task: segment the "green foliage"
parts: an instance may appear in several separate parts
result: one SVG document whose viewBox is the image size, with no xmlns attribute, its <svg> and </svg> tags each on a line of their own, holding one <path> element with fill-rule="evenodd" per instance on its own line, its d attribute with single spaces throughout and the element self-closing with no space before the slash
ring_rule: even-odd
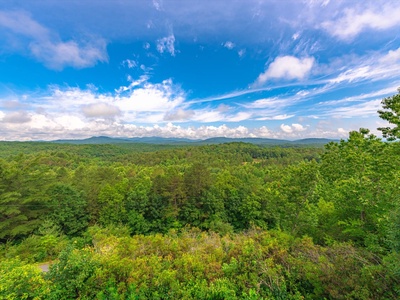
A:
<svg viewBox="0 0 400 300">
<path fill-rule="evenodd" d="M 0 264 L 0 290 L 4 299 L 13 299 L 10 295 L 19 294 L 13 298 L 24 299 L 22 295 L 29 295 L 25 299 L 96 299 L 302 299 L 395 299 L 399 296 L 400 276 L 398 265 L 399 256 L 396 252 L 388 255 L 381 261 L 371 254 L 346 243 L 339 243 L 325 247 L 314 244 L 309 237 L 297 238 L 279 231 L 251 230 L 243 233 L 226 236 L 202 232 L 197 229 L 185 229 L 178 234 L 173 231 L 166 235 L 137 235 L 129 238 L 129 229 L 103 229 L 92 226 L 91 231 L 94 246 L 78 249 L 71 245 L 66 247 L 44 278 L 37 267 L 26 266 L 18 260 L 7 260 Z"/>
<path fill-rule="evenodd" d="M 9 239 L 19 239 L 32 233 L 40 225 L 40 217 L 46 213 L 45 192 L 47 186 L 55 180 L 54 174 L 50 168 L 38 165 L 36 159 L 30 160 L 19 156 L 17 161 L 6 162 L 0 159 L 0 242 Z"/>
<path fill-rule="evenodd" d="M 387 140 L 392 141 L 400 138 L 400 87 L 397 94 L 383 99 L 381 103 L 383 108 L 384 109 L 378 111 L 380 118 L 387 121 L 392 125 L 395 127 L 384 127 L 378 128 L 382 133 L 383 137 L 389 139 Z"/>
<path fill-rule="evenodd" d="M 121 223 L 125 219 L 126 211 L 124 205 L 124 195 L 120 193 L 117 187 L 112 187 L 108 184 L 101 189 L 99 194 L 98 201 L 101 207 L 99 220 L 101 224 L 105 225 L 116 224 Z"/>
<path fill-rule="evenodd" d="M 11 259 L 0 261 L 0 298 L 12 300 L 17 299 L 34 299 L 38 300 L 43 299 L 49 299 L 51 288 L 50 283 L 42 276 L 42 272 L 37 266 L 25 263 L 16 258 L 17 259 Z"/>
<path fill-rule="evenodd" d="M 68 185 L 58 183 L 50 187 L 48 191 L 49 199 L 49 210 L 50 212 L 48 217 L 56 224 L 60 227 L 63 233 L 69 236 L 79 235 L 86 229 L 88 224 L 87 203 L 75 189 Z"/>
<path fill-rule="evenodd" d="M 95 271 L 98 264 L 96 260 L 93 257 L 91 250 L 86 248 L 81 250 L 73 248 L 73 245 L 69 245 L 60 255 L 57 262 L 50 266 L 50 270 L 46 275 L 46 279 L 50 281 L 52 285 L 51 292 L 51 299 L 93 299 L 95 294 L 96 286 L 95 277 Z"/>
</svg>

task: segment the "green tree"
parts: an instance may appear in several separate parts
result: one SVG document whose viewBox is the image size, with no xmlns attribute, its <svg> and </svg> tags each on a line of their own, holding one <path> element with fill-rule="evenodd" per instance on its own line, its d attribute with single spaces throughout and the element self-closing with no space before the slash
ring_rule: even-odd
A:
<svg viewBox="0 0 400 300">
<path fill-rule="evenodd" d="M 135 178 L 135 181 L 127 195 L 126 204 L 127 219 L 127 223 L 133 234 L 143 234 L 148 232 L 151 228 L 151 223 L 149 219 L 149 215 L 150 203 L 149 195 L 151 188 L 151 181 L 150 177 L 143 175 L 143 172 Z"/>
<path fill-rule="evenodd" d="M 60 227 L 63 233 L 69 236 L 77 235 L 83 232 L 87 228 L 88 224 L 87 203 L 75 189 L 70 186 L 65 184 L 56 184 L 49 188 L 48 192 L 49 198 L 50 196 L 49 206 L 51 210 L 49 217 L 52 221 Z"/>
<path fill-rule="evenodd" d="M 392 96 L 383 99 L 381 103 L 384 109 L 378 111 L 380 118 L 387 121 L 395 127 L 381 127 L 377 129 L 383 132 L 382 133 L 383 137 L 389 139 L 387 140 L 392 141 L 400 138 L 400 88 L 398 88 L 398 93 Z"/>
<path fill-rule="evenodd" d="M 52 283 L 51 294 L 51 299 L 58 299 L 62 300 L 73 299 L 94 299 L 98 289 L 98 285 L 95 281 L 96 270 L 99 264 L 94 257 L 93 253 L 88 249 L 77 250 L 74 246 L 70 245 L 59 255 L 58 261 L 50 267 L 50 271 L 46 274 L 46 278 Z"/>
<path fill-rule="evenodd" d="M 33 187 L 41 177 L 41 171 L 35 171 L 33 177 L 29 171 L 25 173 L 21 169 L 21 165 L 15 162 L 7 163 L 0 159 L 0 240 L 8 239 L 21 238 L 33 232 L 38 227 L 41 222 L 39 218 L 47 213 L 47 208 L 43 199 L 44 197 L 37 192 Z M 35 176 L 35 180 L 31 179 Z"/>
<path fill-rule="evenodd" d="M 299 233 L 304 235 L 303 226 L 309 226 L 312 218 L 310 215 L 309 205 L 314 205 L 314 193 L 319 179 L 318 164 L 314 161 L 309 162 L 304 162 L 290 166 L 282 171 L 278 169 L 278 172 L 281 172 L 281 177 L 271 183 L 267 184 L 266 194 L 267 199 L 268 209 L 273 217 L 276 218 L 275 223 L 277 227 L 289 232 L 294 235 Z"/>
<path fill-rule="evenodd" d="M 196 162 L 185 172 L 184 177 L 184 182 L 186 195 L 190 198 L 196 198 L 200 196 L 210 187 L 211 183 L 211 176 L 210 172 L 205 164 L 198 162 Z"/>
<path fill-rule="evenodd" d="M 166 171 L 164 175 L 157 175 L 153 180 L 153 191 L 157 194 L 163 197 L 168 203 L 168 214 L 172 217 L 178 216 L 180 208 L 186 199 L 186 195 L 184 189 L 184 183 L 182 174 L 180 174 L 177 168 L 169 167 Z"/>
<path fill-rule="evenodd" d="M 319 203 L 320 207 L 328 205 L 332 207 L 330 216 L 331 220 L 327 219 L 328 215 L 321 221 L 331 225 L 322 227 L 326 234 L 331 234 L 336 240 L 352 240 L 360 245 L 365 246 L 375 244 L 376 247 L 383 242 L 378 239 L 383 239 L 385 222 L 389 218 L 388 214 L 394 207 L 399 195 L 394 183 L 398 168 L 397 156 L 393 150 L 398 145 L 384 143 L 366 129 L 360 129 L 359 133 L 355 131 L 351 132 L 347 141 L 342 140 L 339 144 L 335 143 L 329 144 L 326 152 L 323 156 L 320 171 L 322 175 L 318 190 Z"/>
<path fill-rule="evenodd" d="M 110 184 L 106 184 L 101 190 L 99 194 L 99 198 L 98 201 L 101 206 L 99 221 L 104 225 L 117 224 L 122 223 L 126 218 L 126 212 L 125 201 L 124 203 L 125 198 L 117 186 L 111 186 Z"/>
</svg>

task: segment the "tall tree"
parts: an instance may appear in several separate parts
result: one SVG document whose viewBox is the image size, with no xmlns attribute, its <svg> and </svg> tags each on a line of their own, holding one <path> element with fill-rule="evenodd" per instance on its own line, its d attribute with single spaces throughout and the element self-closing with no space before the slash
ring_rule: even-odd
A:
<svg viewBox="0 0 400 300">
<path fill-rule="evenodd" d="M 101 224 L 106 225 L 116 224 L 115 225 L 122 223 L 126 218 L 126 214 L 125 199 L 124 195 L 118 185 L 111 186 L 110 184 L 106 184 L 101 190 L 99 194 L 98 201 L 100 205 L 100 215 L 99 220 Z"/>
<path fill-rule="evenodd" d="M 389 139 L 387 140 L 392 141 L 400 138 L 400 88 L 398 88 L 398 93 L 392 96 L 383 99 L 381 103 L 384 110 L 380 110 L 378 111 L 380 118 L 384 119 L 395 127 L 381 127 L 377 129 L 382 131 L 383 137 Z"/>
<path fill-rule="evenodd" d="M 44 187 L 48 180 L 44 174 L 43 170 L 22 169 L 22 164 L 15 162 L 7 163 L 0 159 L 0 240 L 5 239 L 22 237 L 31 233 L 38 227 L 41 222 L 39 218 L 47 213 L 47 208 L 43 199 L 43 192 L 37 187 Z"/>
<path fill-rule="evenodd" d="M 50 215 L 50 219 L 54 221 L 62 230 L 67 235 L 76 235 L 84 231 L 88 224 L 87 203 L 77 191 L 69 185 L 63 184 L 54 184 L 48 191 L 50 199 L 49 203 L 51 212 Z"/>
</svg>

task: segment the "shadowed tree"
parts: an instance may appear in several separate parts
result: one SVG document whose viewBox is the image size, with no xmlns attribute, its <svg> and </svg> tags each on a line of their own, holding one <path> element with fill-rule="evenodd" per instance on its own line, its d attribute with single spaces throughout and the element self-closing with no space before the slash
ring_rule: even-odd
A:
<svg viewBox="0 0 400 300">
<path fill-rule="evenodd" d="M 47 214 L 47 208 L 43 200 L 42 188 L 47 184 L 47 179 L 43 174 L 42 170 L 35 171 L 22 169 L 20 164 L 15 162 L 7 163 L 0 159 L 0 240 L 5 239 L 22 237 L 33 232 L 41 224 L 40 216 Z"/>
<path fill-rule="evenodd" d="M 88 224 L 87 204 L 86 202 L 77 191 L 70 186 L 65 184 L 56 184 L 50 188 L 48 192 L 50 199 L 50 208 L 51 210 L 50 219 L 54 221 L 62 230 L 65 234 L 70 236 L 79 234 L 85 230 Z"/>
</svg>

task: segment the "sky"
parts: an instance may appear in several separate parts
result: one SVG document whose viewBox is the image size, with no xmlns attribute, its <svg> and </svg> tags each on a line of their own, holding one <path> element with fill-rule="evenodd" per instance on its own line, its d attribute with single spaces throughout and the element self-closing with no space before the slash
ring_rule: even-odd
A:
<svg viewBox="0 0 400 300">
<path fill-rule="evenodd" d="M 350 131 L 366 127 L 379 136 L 376 128 L 388 125 L 377 115 L 383 98 L 396 94 L 400 81 L 400 9 L 397 0 L 358 1 L 354 0 L 172 0 L 67 0 L 0 0 L 0 140 L 33 140 L 80 139 L 93 136 L 132 137 L 150 136 L 201 139 L 213 137 L 248 137 L 288 139 L 315 138 L 347 138 Z"/>
</svg>

